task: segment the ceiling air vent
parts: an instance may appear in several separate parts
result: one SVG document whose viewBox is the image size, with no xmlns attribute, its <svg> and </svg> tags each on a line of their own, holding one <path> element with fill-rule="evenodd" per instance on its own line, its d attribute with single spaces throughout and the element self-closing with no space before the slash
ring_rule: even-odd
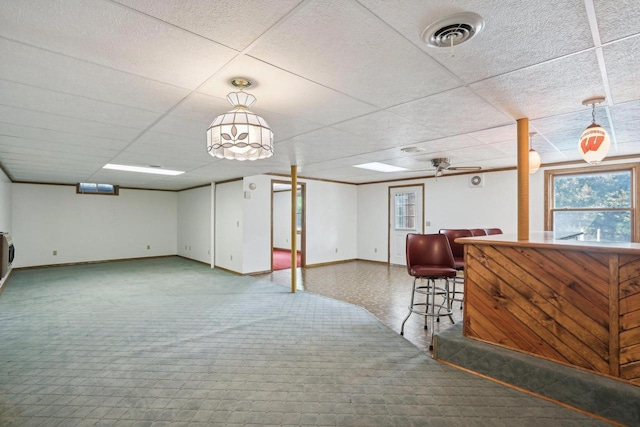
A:
<svg viewBox="0 0 640 427">
<path fill-rule="evenodd" d="M 475 13 L 467 12 L 456 14 L 438 21 L 428 26 L 422 33 L 422 39 L 431 47 L 437 47 L 442 48 L 451 47 L 466 42 L 481 32 L 485 24 L 484 19 Z"/>
</svg>

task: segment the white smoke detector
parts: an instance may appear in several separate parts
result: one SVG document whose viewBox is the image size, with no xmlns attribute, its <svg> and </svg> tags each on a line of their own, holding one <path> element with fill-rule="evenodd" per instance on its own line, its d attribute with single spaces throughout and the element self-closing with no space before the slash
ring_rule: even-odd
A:
<svg viewBox="0 0 640 427">
<path fill-rule="evenodd" d="M 440 20 L 428 26 L 423 32 L 421 37 L 428 46 L 432 47 L 443 48 L 455 46 L 465 42 L 469 40 L 481 32 L 485 25 L 484 19 L 480 16 L 471 12 L 462 12 Z"/>
</svg>

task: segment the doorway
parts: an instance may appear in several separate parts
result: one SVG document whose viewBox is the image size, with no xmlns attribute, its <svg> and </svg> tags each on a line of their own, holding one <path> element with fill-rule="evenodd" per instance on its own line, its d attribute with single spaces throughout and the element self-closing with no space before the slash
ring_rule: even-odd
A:
<svg viewBox="0 0 640 427">
<path fill-rule="evenodd" d="M 417 184 L 419 185 L 407 186 L 389 187 L 389 205 L 388 262 L 391 264 L 406 265 L 406 235 L 412 233 L 424 233 L 424 227 L 423 214 L 424 208 L 423 204 L 424 198 L 424 184 Z"/>
<path fill-rule="evenodd" d="M 272 180 L 271 203 L 271 271 L 291 268 L 291 195 L 292 187 L 289 181 Z M 306 263 L 306 223 L 305 219 L 306 183 L 298 183 L 296 191 L 296 245 L 298 261 L 297 263 L 298 267 L 304 267 Z"/>
</svg>

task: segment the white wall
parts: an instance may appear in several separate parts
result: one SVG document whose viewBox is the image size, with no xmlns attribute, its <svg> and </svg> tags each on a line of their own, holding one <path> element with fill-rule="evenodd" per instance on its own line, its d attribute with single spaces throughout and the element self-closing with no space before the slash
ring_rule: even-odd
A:
<svg viewBox="0 0 640 427">
<path fill-rule="evenodd" d="M 356 185 L 335 183 L 309 180 L 306 187 L 306 265 L 318 264 L 353 259 L 357 258 L 357 251 L 358 193 Z"/>
<path fill-rule="evenodd" d="M 425 221 L 431 221 L 431 226 L 425 227 L 425 233 L 438 233 L 441 228 L 501 228 L 504 233 L 515 233 L 517 229 L 517 176 L 516 171 L 500 171 L 502 172 L 484 173 L 484 187 L 473 187 L 469 186 L 469 180 L 472 175 L 458 175 L 425 180 Z"/>
<path fill-rule="evenodd" d="M 88 195 L 76 194 L 75 186 L 24 184 L 13 184 L 12 210 L 13 226 L 13 240 L 16 247 L 14 267 L 21 267 L 169 255 L 175 255 L 177 242 L 177 192 L 120 189 L 120 196 Z M 53 255 L 54 249 L 58 255 Z"/>
<path fill-rule="evenodd" d="M 358 186 L 358 258 L 377 261 L 388 262 L 388 186 L 411 185 L 417 183 L 425 183 L 425 233 L 436 233 L 442 228 L 500 228 L 506 233 L 515 233 L 517 229 L 517 171 L 500 171 L 502 172 L 484 173 L 485 183 L 483 187 L 469 187 L 469 175 L 442 176 L 437 179 L 410 180 L 403 182 L 398 182 L 364 185 Z M 531 209 L 530 218 L 532 226 L 541 227 L 544 212 L 536 206 Z M 532 177 L 532 187 L 537 192 L 543 188 L 541 171 Z M 543 197 L 537 195 L 530 200 L 539 204 Z"/>
<path fill-rule="evenodd" d="M 273 194 L 273 247 L 275 248 L 291 250 L 291 191 L 278 191 Z M 296 247 L 299 252 L 301 249 L 301 235 L 299 232 L 296 237 Z"/>
<path fill-rule="evenodd" d="M 210 184 L 209 186 L 178 192 L 177 240 L 177 254 L 184 257 L 211 264 L 212 232 L 211 226 L 212 222 L 212 190 Z"/>
<path fill-rule="evenodd" d="M 11 233 L 12 225 L 12 216 L 11 212 L 12 206 L 12 183 L 0 168 L 0 231 Z"/>
<path fill-rule="evenodd" d="M 243 179 L 241 196 L 243 200 L 244 233 L 242 242 L 243 256 L 243 266 L 242 273 L 246 274 L 250 273 L 270 271 L 271 267 L 271 224 L 270 220 L 271 206 L 271 177 L 264 175 L 258 175 Z M 251 190 L 249 184 L 255 184 L 255 189 Z M 244 197 L 245 191 L 249 198 Z"/>
<path fill-rule="evenodd" d="M 281 191 L 273 193 L 273 247 L 283 249 L 291 249 L 291 244 L 290 240 L 291 234 L 291 191 Z"/>
<path fill-rule="evenodd" d="M 0 231 L 5 232 L 12 233 L 12 184 L 10 180 L 0 168 Z M 1 289 L 8 277 L 8 275 L 3 278 L 0 278 L 0 287 Z"/>
<path fill-rule="evenodd" d="M 244 215 L 243 183 L 241 180 L 215 185 L 215 243 L 214 247 L 215 259 L 215 265 L 228 270 L 241 273 L 243 272 L 243 239 Z"/>
<path fill-rule="evenodd" d="M 352 259 L 357 257 L 357 190 L 355 185 L 334 183 L 301 179 L 306 185 L 306 261 L 308 265 Z M 217 236 L 216 245 L 216 254 L 228 245 L 234 245 L 235 239 L 241 238 L 243 251 L 242 270 L 237 266 L 228 269 L 246 274 L 257 272 L 268 271 L 271 267 L 271 180 L 287 180 L 286 178 L 264 175 L 244 178 L 241 188 L 238 184 L 233 188 L 227 188 L 223 195 L 217 185 L 216 210 L 216 233 L 223 219 L 227 228 L 235 228 L 235 222 L 228 222 L 228 216 L 242 215 L 245 223 L 241 227 L 240 236 L 230 235 L 224 238 Z M 219 217 L 221 203 L 228 204 L 227 208 L 234 212 L 224 214 L 225 219 Z M 239 200 L 243 201 L 242 212 L 238 211 Z M 248 187 L 251 182 L 257 186 L 253 191 Z M 243 198 L 246 191 L 250 198 Z M 223 266 L 216 261 L 216 265 Z"/>
</svg>

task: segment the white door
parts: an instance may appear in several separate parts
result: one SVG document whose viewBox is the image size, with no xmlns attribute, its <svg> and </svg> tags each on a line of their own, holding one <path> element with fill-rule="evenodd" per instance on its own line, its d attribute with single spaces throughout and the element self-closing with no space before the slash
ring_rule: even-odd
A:
<svg viewBox="0 0 640 427">
<path fill-rule="evenodd" d="M 405 254 L 406 244 L 406 236 L 410 233 L 423 233 L 423 185 L 418 186 L 398 187 L 391 187 L 389 195 L 390 198 L 389 203 L 390 208 L 389 217 L 389 260 L 390 264 L 406 265 L 406 258 Z"/>
</svg>

